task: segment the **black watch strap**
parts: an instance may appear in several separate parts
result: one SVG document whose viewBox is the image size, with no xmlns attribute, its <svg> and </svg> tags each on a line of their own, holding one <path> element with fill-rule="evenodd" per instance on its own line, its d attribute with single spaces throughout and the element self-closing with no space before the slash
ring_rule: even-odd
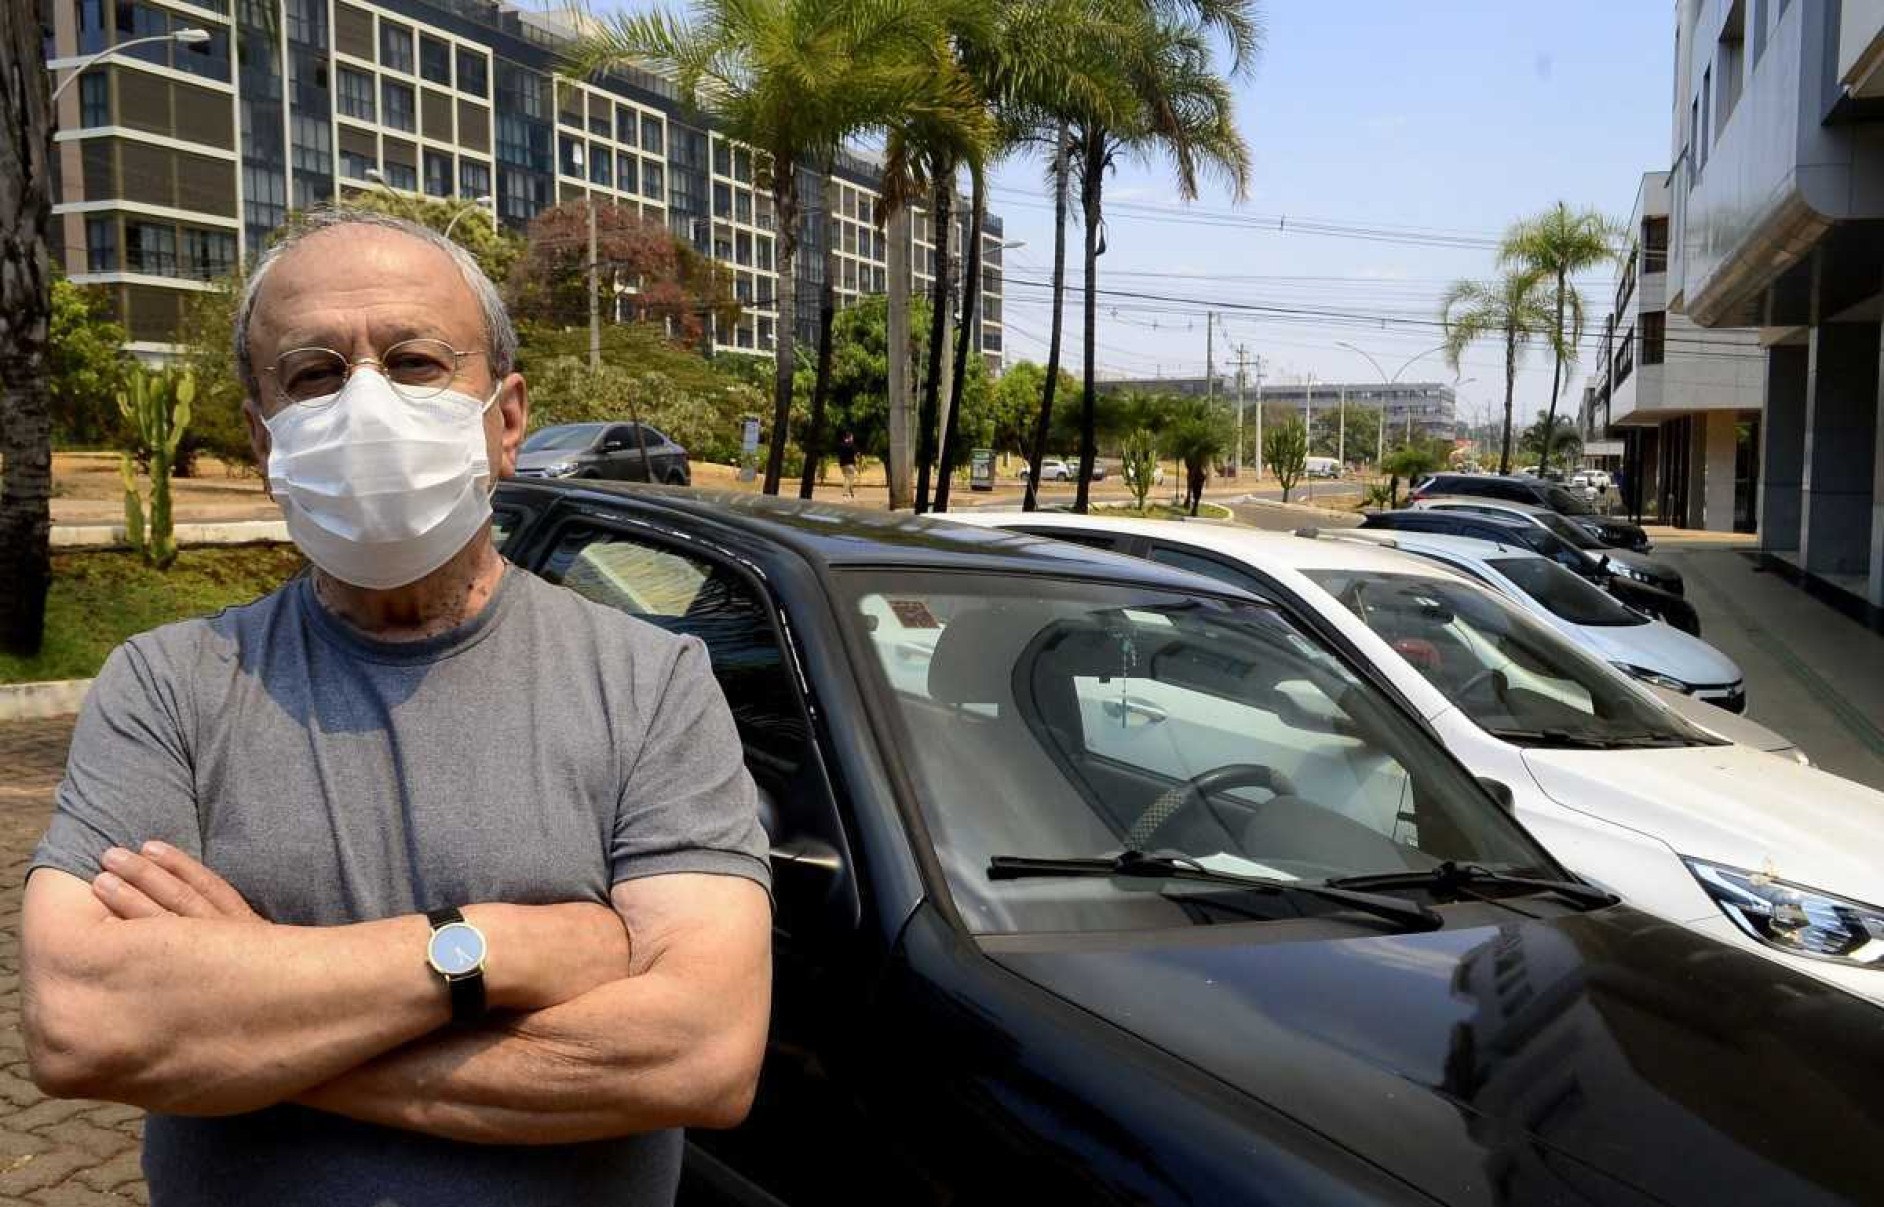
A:
<svg viewBox="0 0 1884 1207">
<path fill-rule="evenodd" d="M 463 976 L 445 978 L 450 997 L 453 1023 L 462 1026 L 475 1024 L 483 1019 L 487 1011 L 486 990 L 483 973 L 481 969 Z M 465 922 L 462 911 L 455 907 L 445 907 L 427 912 L 426 917 L 433 931 L 448 925 Z"/>
</svg>

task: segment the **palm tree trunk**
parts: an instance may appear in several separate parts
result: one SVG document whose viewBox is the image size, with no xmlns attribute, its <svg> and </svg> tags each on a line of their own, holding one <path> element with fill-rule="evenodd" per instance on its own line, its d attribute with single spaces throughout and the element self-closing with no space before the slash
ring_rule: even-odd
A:
<svg viewBox="0 0 1884 1207">
<path fill-rule="evenodd" d="M 949 403 L 943 427 L 940 467 L 935 491 L 934 512 L 946 512 L 956 458 L 956 441 L 970 355 L 977 342 L 979 322 L 976 315 L 981 269 L 981 247 L 986 205 L 984 174 L 977 168 L 971 168 L 971 205 L 970 228 L 963 260 L 962 319 L 954 353 L 954 371 L 951 379 Z"/>
<path fill-rule="evenodd" d="M 823 264 L 819 303 L 819 332 L 814 386 L 808 427 L 801 442 L 804 450 L 804 466 L 799 489 L 799 498 L 808 500 L 813 497 L 822 442 L 823 422 L 831 369 L 833 333 L 835 309 L 835 274 L 837 267 L 834 226 L 830 218 L 834 211 L 835 187 L 830 164 L 827 160 L 821 190 L 820 227 L 823 233 Z"/>
<path fill-rule="evenodd" d="M 774 157 L 773 201 L 778 224 L 775 299 L 778 317 L 775 323 L 775 404 L 763 491 L 766 495 L 778 495 L 789 429 L 795 372 L 796 292 L 795 272 L 798 241 L 799 204 L 795 162 Z"/>
<path fill-rule="evenodd" d="M 1540 457 L 1540 471 L 1549 471 L 1553 448 L 1553 436 L 1563 368 L 1563 331 L 1566 281 L 1564 272 L 1561 268 L 1556 275 L 1556 308 L 1553 379 L 1552 394 L 1542 434 L 1542 451 Z"/>
<path fill-rule="evenodd" d="M 1513 430 L 1513 412 L 1515 381 L 1515 367 L 1517 356 L 1516 331 L 1508 325 L 1506 332 L 1505 388 L 1502 440 L 1499 468 L 1500 475 L 1510 473 Z"/>
<path fill-rule="evenodd" d="M 1084 334 L 1083 363 L 1084 375 L 1080 429 L 1080 463 L 1077 469 L 1077 490 L 1073 511 L 1084 515 L 1089 509 L 1091 473 L 1096 459 L 1096 270 L 1099 251 L 1099 226 L 1101 218 L 1101 191 L 1104 166 L 1104 141 L 1098 132 L 1088 132 L 1085 137 L 1082 194 L 1084 214 Z"/>
<path fill-rule="evenodd" d="M 1067 247 L 1067 228 L 1070 170 L 1067 126 L 1061 121 L 1057 132 L 1054 161 L 1054 256 L 1049 347 L 1040 407 L 1029 452 L 1029 470 L 1023 503 L 1023 511 L 1034 511 L 1037 504 L 1037 487 L 1042 470 L 1060 370 L 1064 319 L 1063 309 Z"/>
<path fill-rule="evenodd" d="M 940 380 L 943 371 L 949 303 L 949 237 L 952 224 L 953 172 L 951 164 L 949 171 L 937 171 L 932 210 L 932 237 L 934 252 L 931 306 L 931 327 L 927 356 L 927 369 L 919 411 L 916 513 L 923 514 L 929 509 L 931 473 L 936 454 Z"/>
<path fill-rule="evenodd" d="M 50 575 L 49 548 L 51 472 L 48 346 L 51 276 L 49 253 L 51 230 L 50 159 L 53 125 L 47 73 L 41 70 L 41 32 L 33 5 L 9 4 L 0 13 L 0 465 L 0 585 L 0 650 L 25 657 L 38 653 L 42 641 L 45 601 Z"/>
</svg>

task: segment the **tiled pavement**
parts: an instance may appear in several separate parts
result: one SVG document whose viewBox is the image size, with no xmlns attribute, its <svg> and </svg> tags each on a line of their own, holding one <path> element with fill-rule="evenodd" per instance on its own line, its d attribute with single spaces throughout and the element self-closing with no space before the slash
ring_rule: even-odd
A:
<svg viewBox="0 0 1884 1207">
<path fill-rule="evenodd" d="M 26 1070 L 19 1020 L 19 934 L 21 889 L 31 850 L 43 830 L 63 764 L 72 719 L 0 724 L 0 1205 L 34 1204 L 46 1207 L 122 1207 L 149 1202 L 139 1168 L 142 1113 L 134 1108 L 93 1102 L 46 1100 L 32 1085 Z"/>
</svg>

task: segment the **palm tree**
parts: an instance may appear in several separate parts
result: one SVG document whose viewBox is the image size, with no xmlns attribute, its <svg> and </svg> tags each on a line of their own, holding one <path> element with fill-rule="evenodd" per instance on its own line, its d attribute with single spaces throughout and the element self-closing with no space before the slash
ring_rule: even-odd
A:
<svg viewBox="0 0 1884 1207">
<path fill-rule="evenodd" d="M 42 32 L 33 6 L 13 4 L 0 13 L 0 62 L 11 63 L 7 86 L 0 90 L 0 128 L 6 132 L 0 155 L 0 287 L 0 462 L 5 466 L 0 485 L 0 635 L 0 649 L 26 657 L 38 653 L 42 641 L 45 601 L 50 575 L 51 431 L 47 356 L 51 309 L 51 155 L 54 120 L 46 71 L 40 70 Z"/>
<path fill-rule="evenodd" d="M 879 0 L 700 0 L 689 18 L 662 10 L 638 14 L 616 13 L 592 22 L 569 50 L 569 71 L 587 76 L 630 64 L 671 74 L 685 98 L 706 110 L 722 133 L 757 149 L 763 155 L 777 224 L 774 417 L 763 491 L 778 494 L 790 417 L 796 357 L 796 267 L 801 215 L 799 169 L 826 167 L 846 139 L 882 127 L 886 115 L 909 111 L 931 85 L 911 48 L 928 42 L 934 24 L 922 3 Z"/>
<path fill-rule="evenodd" d="M 1246 194 L 1250 163 L 1249 149 L 1234 125 L 1233 104 L 1228 82 L 1215 70 L 1207 15 L 1173 14 L 1149 5 L 1119 66 L 1133 105 L 1123 121 L 1103 113 L 1083 112 L 1073 118 L 1074 172 L 1079 184 L 1084 232 L 1084 371 L 1078 477 L 1074 511 L 1085 513 L 1089 505 L 1091 472 L 1096 459 L 1096 374 L 1097 258 L 1103 251 L 1103 180 L 1122 153 L 1143 158 L 1169 156 L 1175 171 L 1179 195 L 1186 200 L 1196 199 L 1200 177 L 1207 174 L 1223 177 L 1239 200 Z M 1197 4 L 1200 13 L 1239 13 L 1249 20 L 1252 40 L 1255 35 L 1248 4 Z M 1237 62 L 1248 62 L 1239 47 Z"/>
<path fill-rule="evenodd" d="M 1522 267 L 1554 282 L 1554 321 L 1552 325 L 1554 358 L 1552 393 L 1542 432 L 1544 454 L 1540 467 L 1547 469 L 1555 446 L 1551 438 L 1566 367 L 1574 363 L 1576 349 L 1583 336 L 1584 312 L 1581 293 L 1569 284 L 1571 277 L 1618 257 L 1619 225 L 1594 209 L 1573 211 L 1562 201 L 1542 214 L 1513 225 L 1504 236 L 1498 256 L 1501 267 Z"/>
<path fill-rule="evenodd" d="M 1447 291 L 1441 307 L 1446 362 L 1457 372 L 1465 347 L 1482 339 L 1495 336 L 1502 340 L 1505 354 L 1505 397 L 1499 473 L 1510 473 L 1513 426 L 1513 405 L 1516 366 L 1524 350 L 1535 340 L 1544 340 L 1556 347 L 1550 302 L 1541 275 L 1525 269 L 1510 269 L 1494 281 L 1457 280 Z"/>
</svg>

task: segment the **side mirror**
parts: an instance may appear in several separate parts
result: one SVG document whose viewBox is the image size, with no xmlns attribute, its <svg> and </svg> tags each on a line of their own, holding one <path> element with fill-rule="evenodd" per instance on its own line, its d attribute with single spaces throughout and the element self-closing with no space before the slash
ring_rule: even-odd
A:
<svg viewBox="0 0 1884 1207">
<path fill-rule="evenodd" d="M 1514 798 L 1510 787 L 1504 782 L 1491 777 L 1481 776 L 1476 780 L 1508 814 L 1514 811 Z"/>
</svg>

